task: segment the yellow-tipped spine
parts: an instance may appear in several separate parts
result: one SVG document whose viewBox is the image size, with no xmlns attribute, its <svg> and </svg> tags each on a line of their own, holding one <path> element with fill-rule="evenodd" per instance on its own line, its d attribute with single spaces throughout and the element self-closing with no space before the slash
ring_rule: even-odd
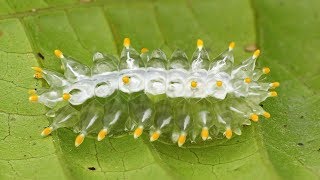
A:
<svg viewBox="0 0 320 180">
<path fill-rule="evenodd" d="M 64 58 L 63 53 L 59 50 L 55 50 L 54 53 L 56 56 L 57 57 L 61 59 L 62 58 Z"/>
<path fill-rule="evenodd" d="M 75 147 L 77 147 L 81 145 L 83 142 L 85 137 L 86 136 L 82 133 L 78 135 L 75 140 Z"/>
<path fill-rule="evenodd" d="M 134 139 L 136 139 L 142 135 L 143 130 L 143 126 L 138 126 L 134 132 Z"/>
<path fill-rule="evenodd" d="M 178 140 L 178 146 L 180 147 L 184 144 L 186 140 L 186 135 L 187 137 L 186 133 L 182 132 L 179 137 Z"/>
<path fill-rule="evenodd" d="M 253 114 L 250 115 L 250 119 L 255 122 L 257 122 L 259 120 L 259 116 L 258 115 L 253 113 Z"/>
<path fill-rule="evenodd" d="M 252 58 L 254 59 L 258 58 L 260 54 L 260 50 L 258 50 L 260 49 L 256 50 L 253 54 Z"/>
<path fill-rule="evenodd" d="M 141 51 L 142 55 L 144 53 L 148 53 L 146 52 L 150 51 L 146 48 L 142 48 Z"/>
<path fill-rule="evenodd" d="M 229 128 L 226 128 L 226 132 L 225 130 L 224 134 L 227 139 L 231 139 L 232 135 L 232 131 L 231 128 L 227 127 Z"/>
<path fill-rule="evenodd" d="M 269 96 L 274 97 L 276 97 L 278 95 L 276 91 L 271 91 L 270 93 L 269 91 Z"/>
<path fill-rule="evenodd" d="M 280 83 L 278 82 L 274 82 L 269 85 L 273 88 L 276 88 L 280 86 Z"/>
<path fill-rule="evenodd" d="M 229 51 L 232 51 L 233 50 L 235 46 L 235 42 L 230 42 L 229 47 Z"/>
<path fill-rule="evenodd" d="M 37 102 L 39 100 L 39 96 L 35 94 L 33 96 L 32 94 L 29 98 L 29 101 L 32 102 Z"/>
<path fill-rule="evenodd" d="M 128 38 L 124 38 L 124 42 L 123 43 L 124 47 L 129 48 L 131 43 L 130 39 Z"/>
<path fill-rule="evenodd" d="M 99 141 L 103 140 L 106 136 L 108 132 L 109 131 L 105 128 L 99 131 L 101 132 L 98 133 L 97 140 Z"/>
<path fill-rule="evenodd" d="M 50 133 L 54 130 L 53 129 L 52 127 L 47 127 L 46 129 L 45 127 L 41 133 L 41 136 L 48 136 L 50 134 L 52 134 Z"/>
<path fill-rule="evenodd" d="M 266 112 L 264 112 L 263 115 L 265 118 L 270 118 L 271 117 L 270 113 Z"/>
<path fill-rule="evenodd" d="M 264 67 L 262 71 L 263 71 L 264 74 L 266 74 L 270 73 L 270 68 L 268 67 Z"/>
<path fill-rule="evenodd" d="M 198 39 L 197 42 L 197 48 L 200 50 L 202 50 L 204 44 L 202 40 L 200 39 Z"/>
<path fill-rule="evenodd" d="M 160 130 L 156 130 L 158 131 L 153 132 L 151 136 L 150 137 L 150 141 L 152 142 L 158 140 L 158 138 L 159 138 L 161 133 Z"/>
<path fill-rule="evenodd" d="M 34 71 L 38 72 L 42 72 L 43 71 L 42 68 L 38 67 L 31 67 Z"/>
<path fill-rule="evenodd" d="M 201 133 L 201 137 L 203 141 L 207 140 L 209 137 L 209 131 L 207 127 L 203 127 Z"/>
</svg>

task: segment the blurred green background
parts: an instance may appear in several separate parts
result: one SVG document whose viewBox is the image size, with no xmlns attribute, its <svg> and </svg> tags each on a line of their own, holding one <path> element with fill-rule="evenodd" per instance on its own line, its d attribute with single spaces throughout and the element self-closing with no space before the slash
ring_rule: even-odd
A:
<svg viewBox="0 0 320 180">
<path fill-rule="evenodd" d="M 129 1 L 115 0 L 102 1 L 82 0 L 0 0 L 0 143 L 0 179 L 143 179 L 147 178 L 160 179 L 320 179 L 320 98 L 319 94 L 320 84 L 320 27 L 319 0 L 296 1 L 286 0 L 200 0 Z M 150 49 L 161 48 L 169 55 L 177 47 L 184 49 L 189 56 L 194 52 L 196 39 L 202 38 L 212 57 L 225 49 L 230 41 L 236 41 L 235 57 L 237 63 L 252 54 L 244 51 L 254 45 L 261 49 L 262 53 L 258 60 L 260 65 L 271 68 L 270 81 L 281 81 L 281 87 L 277 89 L 279 97 L 267 100 L 263 104 L 264 108 L 273 115 L 270 119 L 261 121 L 249 127 L 244 128 L 243 135 L 228 140 L 218 140 L 179 148 L 175 145 L 160 142 L 149 143 L 146 133 L 142 138 L 135 140 L 130 135 L 117 138 L 108 138 L 102 142 L 96 142 L 92 139 L 87 139 L 79 148 L 75 148 L 73 143 L 75 136 L 70 130 L 60 130 L 47 138 L 40 137 L 41 130 L 49 124 L 45 116 L 46 109 L 41 105 L 28 103 L 27 90 L 42 85 L 32 78 L 33 72 L 30 66 L 39 66 L 59 70 L 60 62 L 53 56 L 53 50 L 58 49 L 78 59 L 83 63 L 90 65 L 93 53 L 97 51 L 120 55 L 123 37 L 130 37 L 133 46 L 138 50 L 145 46 Z"/>
</svg>

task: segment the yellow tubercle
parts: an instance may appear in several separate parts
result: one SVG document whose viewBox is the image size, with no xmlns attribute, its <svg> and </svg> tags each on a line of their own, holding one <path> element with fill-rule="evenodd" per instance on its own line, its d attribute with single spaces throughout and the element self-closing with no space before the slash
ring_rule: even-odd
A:
<svg viewBox="0 0 320 180">
<path fill-rule="evenodd" d="M 275 88 L 280 86 L 280 83 L 278 82 L 275 82 L 271 83 L 271 85 L 274 89 Z"/>
<path fill-rule="evenodd" d="M 229 51 L 233 50 L 235 46 L 235 42 L 231 42 L 229 45 Z"/>
<path fill-rule="evenodd" d="M 34 77 L 34 78 L 39 79 L 43 78 L 42 73 L 40 72 L 35 72 Z"/>
<path fill-rule="evenodd" d="M 50 133 L 54 130 L 53 129 L 52 127 L 48 127 L 46 128 L 42 131 L 41 136 L 48 136 L 50 134 L 52 134 Z"/>
<path fill-rule="evenodd" d="M 39 98 L 39 96 L 37 95 L 32 95 L 29 97 L 29 101 L 32 102 L 37 102 Z"/>
<path fill-rule="evenodd" d="M 64 58 L 63 53 L 59 50 L 55 50 L 54 53 L 56 56 L 56 57 L 60 58 Z"/>
<path fill-rule="evenodd" d="M 149 51 L 147 48 L 142 48 L 141 51 L 141 53 L 145 53 Z"/>
<path fill-rule="evenodd" d="M 140 126 L 137 128 L 136 129 L 134 132 L 134 137 L 135 139 L 141 136 L 141 135 L 143 131 L 143 126 Z"/>
<path fill-rule="evenodd" d="M 103 140 L 106 136 L 108 132 L 106 128 L 103 129 L 99 131 L 101 132 L 98 133 L 97 140 L 99 141 Z"/>
<path fill-rule="evenodd" d="M 75 142 L 75 147 L 77 147 L 81 145 L 83 143 L 85 136 L 84 134 L 80 134 L 76 137 Z"/>
<path fill-rule="evenodd" d="M 252 57 L 254 59 L 256 59 L 260 54 L 260 50 L 259 49 L 255 51 Z"/>
<path fill-rule="evenodd" d="M 130 77 L 128 76 L 123 76 L 122 78 L 122 82 L 126 85 L 130 83 Z"/>
<path fill-rule="evenodd" d="M 123 43 L 124 47 L 129 48 L 131 43 L 129 38 L 124 38 L 124 42 Z"/>
<path fill-rule="evenodd" d="M 271 117 L 270 113 L 266 112 L 264 112 L 263 115 L 265 118 L 270 118 Z"/>
<path fill-rule="evenodd" d="M 192 88 L 196 88 L 198 83 L 196 82 L 198 81 L 191 81 L 190 85 L 191 85 Z"/>
<path fill-rule="evenodd" d="M 42 68 L 38 67 L 31 67 L 32 69 L 36 71 L 41 73 L 43 71 Z"/>
<path fill-rule="evenodd" d="M 197 42 L 197 47 L 201 50 L 202 49 L 204 44 L 202 40 L 200 39 L 198 39 Z"/>
<path fill-rule="evenodd" d="M 186 134 L 185 133 L 181 133 L 178 139 L 178 146 L 180 147 L 185 143 L 186 139 Z"/>
<path fill-rule="evenodd" d="M 68 93 L 64 93 L 62 97 L 64 101 L 65 100 L 66 101 L 70 99 L 71 97 L 72 96 Z"/>
<path fill-rule="evenodd" d="M 216 81 L 216 85 L 217 87 L 221 87 L 223 84 L 223 82 L 221 81 Z"/>
<path fill-rule="evenodd" d="M 264 67 L 262 71 L 263 71 L 264 74 L 266 74 L 270 73 L 270 68 L 268 67 Z"/>
<path fill-rule="evenodd" d="M 253 114 L 250 115 L 250 119 L 255 122 L 257 122 L 259 120 L 259 116 L 258 115 L 253 113 Z"/>
<path fill-rule="evenodd" d="M 157 140 L 160 136 L 160 132 L 161 133 L 158 129 L 158 131 L 155 131 L 150 137 L 150 141 L 152 142 Z"/>
<path fill-rule="evenodd" d="M 224 133 L 224 134 L 227 139 L 231 139 L 233 133 L 232 132 L 231 128 L 227 128 L 225 132 Z"/>
<path fill-rule="evenodd" d="M 278 95 L 276 91 L 271 91 L 270 93 L 269 91 L 269 96 L 274 97 L 276 97 Z"/>
<path fill-rule="evenodd" d="M 245 84 L 246 83 L 250 83 L 251 81 L 251 79 L 247 77 L 247 78 L 244 79 Z"/>
<path fill-rule="evenodd" d="M 207 127 L 203 127 L 201 132 L 201 136 L 203 140 L 203 141 L 207 140 L 209 136 L 209 131 Z"/>
</svg>

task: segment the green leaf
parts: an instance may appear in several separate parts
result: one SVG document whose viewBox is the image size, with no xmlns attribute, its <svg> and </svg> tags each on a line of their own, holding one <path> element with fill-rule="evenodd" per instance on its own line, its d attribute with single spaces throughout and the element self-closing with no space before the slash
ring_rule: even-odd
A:
<svg viewBox="0 0 320 180">
<path fill-rule="evenodd" d="M 317 50 L 320 44 L 319 37 L 320 22 L 318 9 L 320 2 L 316 0 L 305 2 L 293 2 L 275 0 L 259 1 L 216 0 L 186 1 L 115 1 L 117 0 L 87 2 L 83 0 L 48 0 L 10 1 L 0 0 L 0 58 L 1 62 L 0 79 L 0 179 L 138 179 L 149 177 L 156 179 L 205 179 L 254 179 L 319 179 L 320 175 L 320 113 L 318 109 L 320 105 L 319 90 L 320 86 L 319 65 L 320 54 Z M 41 104 L 29 104 L 27 90 L 42 86 L 41 82 L 33 79 L 33 72 L 29 67 L 40 65 L 44 67 L 60 71 L 60 62 L 53 56 L 53 50 L 58 49 L 78 59 L 83 63 L 90 65 L 92 54 L 97 51 L 119 54 L 123 37 L 130 37 L 133 45 L 137 50 L 145 47 L 152 49 L 161 47 L 168 55 L 177 47 L 184 49 L 190 57 L 194 49 L 196 39 L 202 38 L 213 56 L 225 49 L 230 41 L 234 41 L 238 44 L 235 53 L 237 63 L 252 54 L 244 52 L 245 45 L 256 43 L 262 50 L 260 64 L 271 68 L 270 78 L 281 82 L 278 99 L 269 99 L 262 105 L 272 114 L 272 118 L 244 128 L 243 135 L 229 140 L 218 140 L 179 148 L 175 145 L 160 142 L 150 143 L 146 134 L 136 141 L 129 134 L 116 138 L 108 138 L 100 143 L 88 138 L 78 149 L 74 147 L 75 134 L 67 129 L 59 130 L 47 138 L 40 137 L 41 130 L 49 123 L 44 115 L 46 110 Z M 40 58 L 39 53 L 45 58 Z"/>
</svg>

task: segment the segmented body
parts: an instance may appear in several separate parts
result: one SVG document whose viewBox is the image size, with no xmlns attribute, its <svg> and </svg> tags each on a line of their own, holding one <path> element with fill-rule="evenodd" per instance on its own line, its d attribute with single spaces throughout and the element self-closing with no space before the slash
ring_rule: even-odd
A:
<svg viewBox="0 0 320 180">
<path fill-rule="evenodd" d="M 133 130 L 134 138 L 138 138 L 144 130 L 150 133 L 150 141 L 154 141 L 162 137 L 171 139 L 175 143 L 181 146 L 189 139 L 194 142 L 201 140 L 207 140 L 214 136 L 223 135 L 230 140 L 233 133 L 241 135 L 241 126 L 251 124 L 251 121 L 258 121 L 260 114 L 268 119 L 271 115 L 258 105 L 267 98 L 273 96 L 277 96 L 277 92 L 269 90 L 279 86 L 278 82 L 271 83 L 265 82 L 264 76 L 270 72 L 269 68 L 255 68 L 256 60 L 260 53 L 258 49 L 253 55 L 239 65 L 235 66 L 232 51 L 235 43 L 230 43 L 229 48 L 212 61 L 203 46 L 202 40 L 198 40 L 196 49 L 190 61 L 183 51 L 176 50 L 168 61 L 162 50 L 154 50 L 151 54 L 144 48 L 140 54 L 130 47 L 130 41 L 127 37 L 124 41 L 124 48 L 121 54 L 120 61 L 114 56 L 97 53 L 93 55 L 93 66 L 90 68 L 64 55 L 59 50 L 55 51 L 56 56 L 61 59 L 64 75 L 50 70 L 34 67 L 36 78 L 42 78 L 46 80 L 50 87 L 36 92 L 31 90 L 30 102 L 39 102 L 53 109 L 60 101 L 68 101 L 71 105 L 66 105 L 55 112 L 49 111 L 48 116 L 53 117 L 53 123 L 42 131 L 42 135 L 46 136 L 58 128 L 67 127 L 76 129 L 79 133 L 75 141 L 75 145 L 79 146 L 88 134 L 97 134 L 97 138 L 100 142 L 105 137 Z M 79 104 L 84 106 L 78 108 Z"/>
</svg>

